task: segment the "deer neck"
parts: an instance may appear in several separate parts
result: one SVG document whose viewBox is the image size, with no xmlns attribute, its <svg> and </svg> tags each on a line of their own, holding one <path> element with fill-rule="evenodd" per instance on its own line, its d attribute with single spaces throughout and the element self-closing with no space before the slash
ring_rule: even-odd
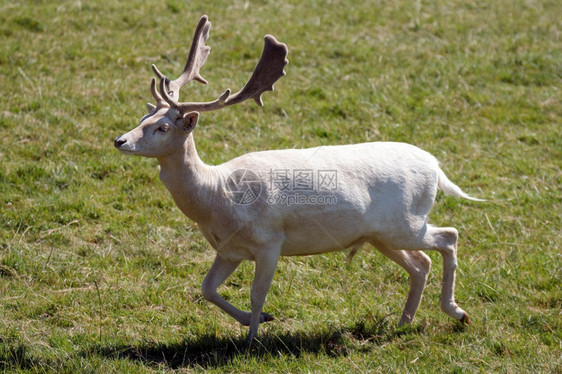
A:
<svg viewBox="0 0 562 374">
<path fill-rule="evenodd" d="M 161 170 L 159 177 L 171 194 L 176 204 L 183 213 L 191 219 L 199 224 L 205 224 L 212 219 L 213 205 L 218 188 L 218 176 L 213 166 L 206 165 L 198 156 L 192 134 L 190 134 L 180 150 L 169 155 L 158 158 Z"/>
</svg>

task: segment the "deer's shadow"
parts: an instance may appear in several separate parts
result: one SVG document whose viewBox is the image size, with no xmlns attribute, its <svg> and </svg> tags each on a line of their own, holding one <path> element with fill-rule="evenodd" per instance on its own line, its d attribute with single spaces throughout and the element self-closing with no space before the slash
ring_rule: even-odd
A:
<svg viewBox="0 0 562 374">
<path fill-rule="evenodd" d="M 325 354 L 331 356 L 347 356 L 349 347 L 345 340 L 349 338 L 364 342 L 367 341 L 371 344 L 361 344 L 362 349 L 371 350 L 373 345 L 379 345 L 392 340 L 405 334 L 420 334 L 420 328 L 411 327 L 396 329 L 389 327 L 385 318 L 369 323 L 368 327 L 363 321 L 349 327 L 329 328 L 324 331 L 310 333 L 306 332 L 301 332 L 281 334 L 265 334 L 249 348 L 244 337 L 218 337 L 212 334 L 208 334 L 175 342 L 167 343 L 149 342 L 145 341 L 130 345 L 110 345 L 93 347 L 82 353 L 89 355 L 93 354 L 112 359 L 125 359 L 142 362 L 151 365 L 164 365 L 174 369 L 185 367 L 200 367 L 204 368 L 219 367 L 227 364 L 237 357 L 257 356 L 261 357 L 285 355 L 299 357 L 304 353 Z"/>
</svg>

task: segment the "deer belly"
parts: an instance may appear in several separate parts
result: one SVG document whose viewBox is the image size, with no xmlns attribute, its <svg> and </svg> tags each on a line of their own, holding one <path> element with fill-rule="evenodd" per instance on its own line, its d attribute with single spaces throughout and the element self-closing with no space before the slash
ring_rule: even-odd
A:
<svg viewBox="0 0 562 374">
<path fill-rule="evenodd" d="M 333 227 L 332 225 L 312 222 L 301 230 L 295 231 L 285 232 L 285 240 L 281 252 L 281 256 L 301 256 L 318 254 L 342 250 L 363 243 L 369 235 L 369 233 L 357 226 L 351 230 L 349 227 Z"/>
</svg>

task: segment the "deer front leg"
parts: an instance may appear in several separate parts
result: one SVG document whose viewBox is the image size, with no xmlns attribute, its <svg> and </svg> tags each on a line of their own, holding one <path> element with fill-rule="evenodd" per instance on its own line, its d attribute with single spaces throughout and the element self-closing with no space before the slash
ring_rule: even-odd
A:
<svg viewBox="0 0 562 374">
<path fill-rule="evenodd" d="M 257 337 L 258 327 L 260 322 L 264 322 L 263 317 L 262 309 L 275 272 L 279 257 L 279 252 L 266 252 L 255 258 L 255 276 L 251 292 L 251 314 L 248 341 L 250 343 Z"/>
<path fill-rule="evenodd" d="M 217 289 L 234 271 L 239 265 L 241 261 L 230 261 L 222 258 L 218 253 L 210 270 L 202 283 L 202 294 L 205 299 L 215 304 L 239 322 L 243 323 L 248 320 L 249 313 L 241 311 L 228 302 L 217 293 Z"/>
<path fill-rule="evenodd" d="M 217 306 L 234 318 L 240 323 L 245 326 L 249 326 L 251 314 L 235 307 L 224 299 L 217 293 L 217 289 L 234 271 L 239 265 L 241 261 L 230 261 L 223 258 L 218 253 L 209 272 L 203 281 L 202 288 L 203 297 Z M 260 322 L 267 322 L 274 319 L 270 314 L 262 313 L 260 320 Z"/>
</svg>

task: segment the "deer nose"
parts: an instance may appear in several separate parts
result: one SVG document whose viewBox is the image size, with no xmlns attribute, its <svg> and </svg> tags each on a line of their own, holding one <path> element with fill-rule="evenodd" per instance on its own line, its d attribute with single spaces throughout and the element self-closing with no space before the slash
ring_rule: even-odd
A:
<svg viewBox="0 0 562 374">
<path fill-rule="evenodd" d="M 122 138 L 123 137 L 117 137 L 114 142 L 114 146 L 117 148 L 119 148 L 124 144 L 128 141 L 127 140 Z"/>
</svg>

